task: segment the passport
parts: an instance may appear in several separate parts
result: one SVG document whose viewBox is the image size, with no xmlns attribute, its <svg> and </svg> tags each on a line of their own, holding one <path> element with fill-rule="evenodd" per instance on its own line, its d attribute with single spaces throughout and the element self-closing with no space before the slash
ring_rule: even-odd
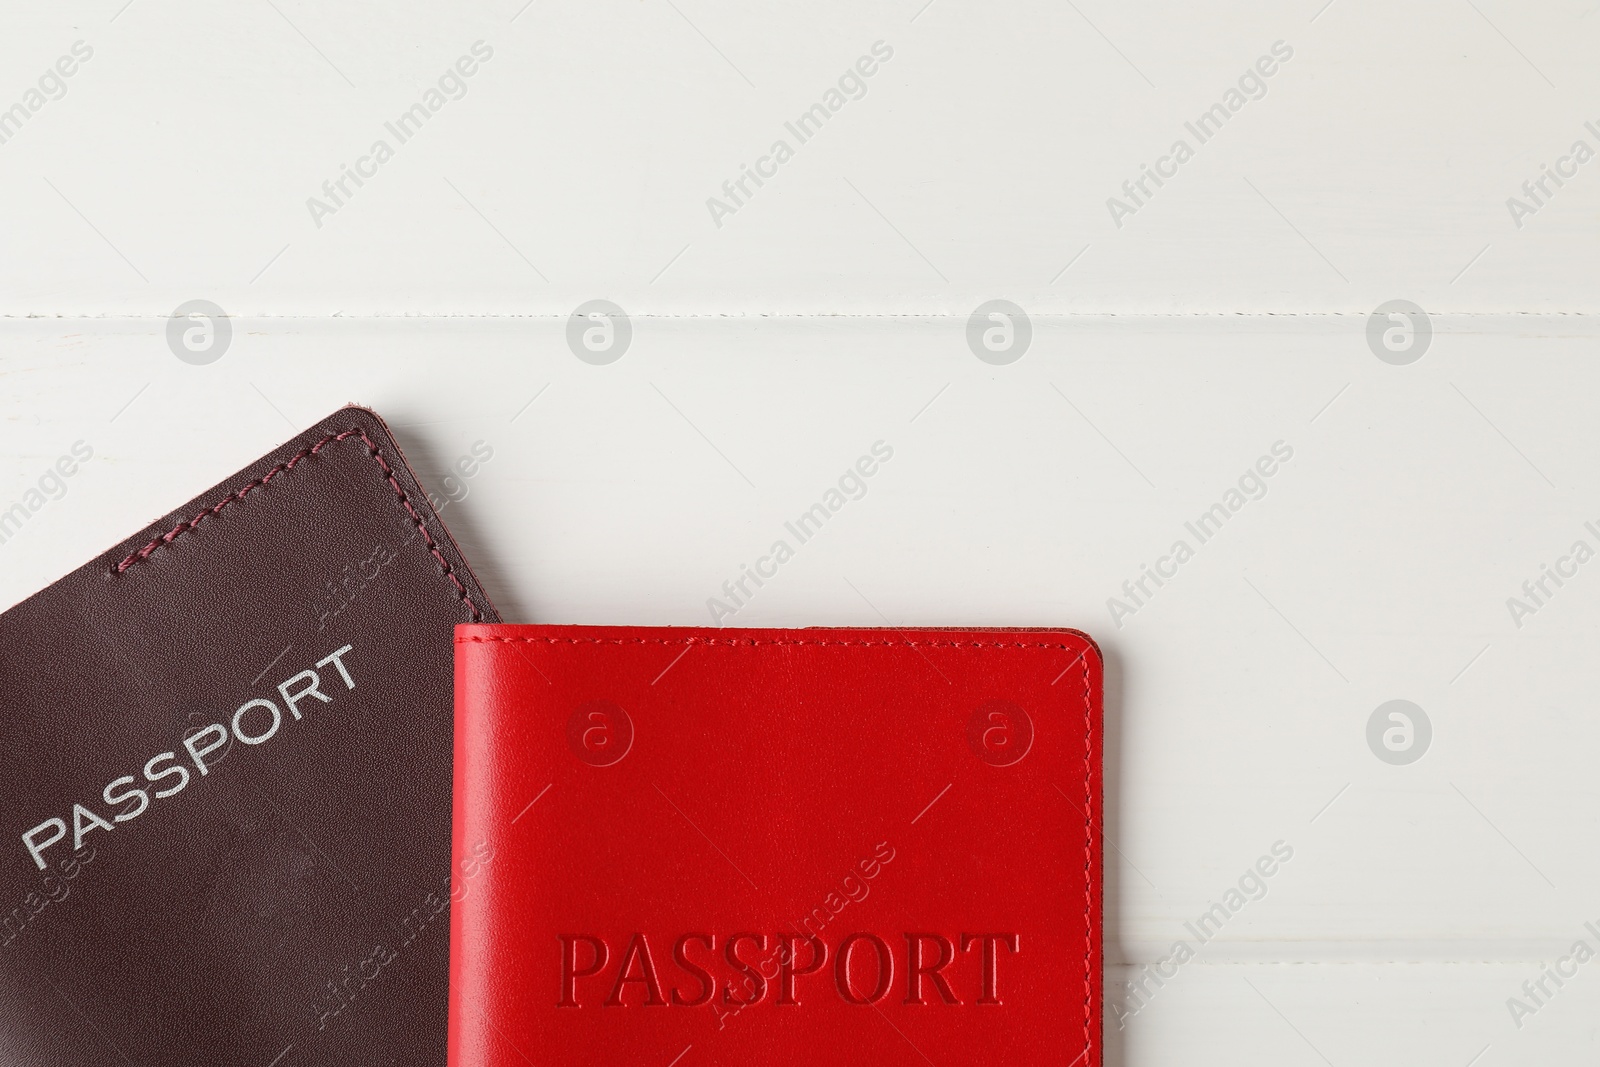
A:
<svg viewBox="0 0 1600 1067">
<path fill-rule="evenodd" d="M 1100 1067 L 1102 1060 L 1102 659 L 1087 636 L 1071 630 L 637 628 L 474 624 L 456 628 L 456 736 L 450 1035 L 450 1067 L 657 1064 L 662 1066 L 865 1064 L 886 1067 L 979 1063 Z"/>
<path fill-rule="evenodd" d="M 446 1055 L 452 765 L 451 636 L 454 625 L 498 618 L 381 418 L 350 406 L 0 616 L 0 1062 L 12 1067 L 137 1064 L 142 1067 L 442 1064 Z"/>
</svg>

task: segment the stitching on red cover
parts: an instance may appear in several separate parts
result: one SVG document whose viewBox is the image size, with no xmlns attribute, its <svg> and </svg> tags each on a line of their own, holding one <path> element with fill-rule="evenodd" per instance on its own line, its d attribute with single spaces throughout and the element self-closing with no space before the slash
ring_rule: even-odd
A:
<svg viewBox="0 0 1600 1067">
<path fill-rule="evenodd" d="M 708 639 L 693 637 L 678 639 L 656 638 L 619 638 L 532 636 L 468 636 L 455 638 L 456 643 L 501 643 L 636 644 L 677 645 L 681 643 L 708 645 L 749 646 L 772 645 L 868 646 L 892 647 L 911 646 L 988 649 L 1047 649 L 1068 650 L 1082 648 L 1080 644 L 1040 642 L 946 641 L 884 640 L 880 641 L 844 639 L 838 640 L 804 639 L 787 640 L 777 639 Z"/>
<path fill-rule="evenodd" d="M 289 472 L 301 461 L 317 454 L 328 445 L 358 436 L 367 446 L 368 453 L 381 468 L 384 478 L 394 490 L 400 503 L 424 538 L 425 544 L 438 563 L 442 574 L 451 580 L 475 621 L 481 619 L 481 613 L 466 587 L 443 554 L 397 479 L 393 469 L 364 430 L 358 427 L 338 433 L 331 433 L 270 469 L 259 478 L 243 486 L 187 522 L 180 524 L 120 561 L 113 569 L 113 574 L 121 574 L 180 536 L 196 528 L 203 520 L 221 513 L 224 509 L 262 487 L 279 474 Z"/>
<path fill-rule="evenodd" d="M 1084 759 L 1085 805 L 1085 912 L 1086 950 L 1084 980 L 1085 1012 L 1084 1020 L 1085 1056 L 1092 1049 L 1093 991 L 1092 985 L 1093 937 L 1093 811 L 1093 754 L 1091 750 L 1093 734 L 1092 706 L 1090 694 L 1088 657 L 1083 655 L 1083 703 L 1085 714 L 1085 755 Z"/>
</svg>

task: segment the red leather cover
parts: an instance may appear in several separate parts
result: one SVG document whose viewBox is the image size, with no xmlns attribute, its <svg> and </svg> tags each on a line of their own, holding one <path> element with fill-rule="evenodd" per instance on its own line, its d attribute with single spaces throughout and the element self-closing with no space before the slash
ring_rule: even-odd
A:
<svg viewBox="0 0 1600 1067">
<path fill-rule="evenodd" d="M 456 629 L 456 740 L 450 1032 L 451 1067 L 590 1065 L 1010 1064 L 1101 1064 L 1101 655 L 1086 635 L 1066 630 L 771 630 L 463 625 Z"/>
</svg>

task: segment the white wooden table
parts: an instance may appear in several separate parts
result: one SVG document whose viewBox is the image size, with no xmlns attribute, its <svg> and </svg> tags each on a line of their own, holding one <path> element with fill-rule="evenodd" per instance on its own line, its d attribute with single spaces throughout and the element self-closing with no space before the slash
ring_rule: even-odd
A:
<svg viewBox="0 0 1600 1067">
<path fill-rule="evenodd" d="M 523 622 L 710 623 L 707 602 L 880 441 L 894 456 L 735 616 L 739 625 L 1067 624 L 1096 635 L 1109 657 L 1108 1032 L 1116 1065 L 1585 1063 L 1595 1055 L 1600 966 L 1571 958 L 1576 941 L 1600 953 L 1595 755 L 1600 749 L 1600 567 L 1572 547 L 1599 551 L 1600 164 L 1573 146 L 1600 151 L 1600 7 L 1556 2 L 1109 3 L 743 5 L 705 0 L 315 6 L 299 1 L 96 0 L 6 10 L 1 66 L 0 172 L 0 509 L 24 506 L 0 549 L 0 602 L 12 604 L 348 400 L 388 416 L 504 615 Z M 68 478 L 48 474 L 78 441 L 94 454 Z M 624 311 L 572 327 L 571 312 L 599 299 Z M 1014 303 L 1023 318 L 968 320 L 992 299 Z M 228 316 L 208 320 L 170 318 L 196 300 Z"/>
</svg>

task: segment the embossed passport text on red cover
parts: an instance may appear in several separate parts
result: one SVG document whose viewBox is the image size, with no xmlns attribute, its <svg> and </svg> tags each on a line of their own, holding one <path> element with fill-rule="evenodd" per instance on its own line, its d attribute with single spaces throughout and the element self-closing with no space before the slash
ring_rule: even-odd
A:
<svg viewBox="0 0 1600 1067">
<path fill-rule="evenodd" d="M 438 1065 L 446 1059 L 451 775 L 451 636 L 455 623 L 496 618 L 382 422 L 369 410 L 348 407 L 0 617 L 0 1062 L 4 1067 Z"/>
<path fill-rule="evenodd" d="M 905 1065 L 985 1063 L 1098 1067 L 1101 1062 L 1101 656 L 1087 636 L 1068 630 L 765 630 L 464 625 L 457 628 L 455 863 L 461 885 L 452 914 L 451 1067 L 603 1065 Z"/>
</svg>

